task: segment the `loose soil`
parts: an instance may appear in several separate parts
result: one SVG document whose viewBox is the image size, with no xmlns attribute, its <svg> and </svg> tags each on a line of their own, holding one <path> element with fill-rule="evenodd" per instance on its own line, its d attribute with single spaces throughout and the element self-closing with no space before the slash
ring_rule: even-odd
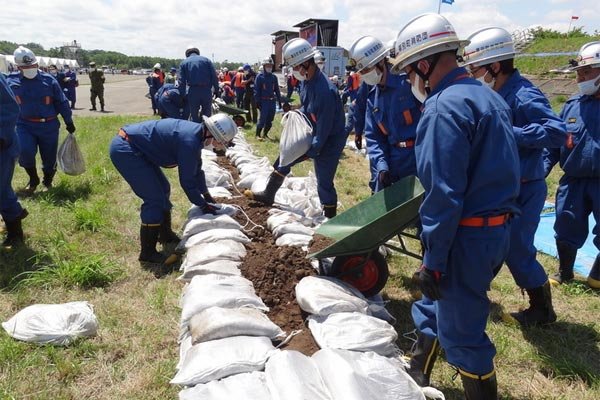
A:
<svg viewBox="0 0 600 400">
<path fill-rule="evenodd" d="M 316 234 L 313 237 L 313 238 L 309 244 L 308 253 L 311 254 L 318 252 L 330 246 L 336 242 L 334 239 L 322 235 Z"/>
<path fill-rule="evenodd" d="M 247 254 L 240 268 L 244 277 L 252 281 L 256 292 L 270 309 L 267 314 L 272 321 L 279 326 L 288 334 L 295 330 L 302 330 L 301 334 L 295 335 L 284 348 L 290 350 L 298 350 L 309 357 L 319 349 L 304 321 L 308 315 L 299 308 L 295 296 L 295 286 L 305 276 L 316 275 L 316 272 L 306 257 L 306 253 L 300 248 L 287 246 L 281 247 L 275 245 L 275 240 L 271 233 L 266 227 L 266 221 L 269 216 L 268 211 L 271 207 L 262 205 L 243 196 L 239 196 L 232 199 L 220 199 L 223 203 L 239 205 L 254 223 L 266 228 L 257 228 L 245 233 L 252 240 L 247 246 Z M 236 180 L 238 173 L 225 157 L 218 157 L 218 165 L 231 172 Z M 247 222 L 246 217 L 239 213 L 234 217 L 243 227 Z"/>
</svg>

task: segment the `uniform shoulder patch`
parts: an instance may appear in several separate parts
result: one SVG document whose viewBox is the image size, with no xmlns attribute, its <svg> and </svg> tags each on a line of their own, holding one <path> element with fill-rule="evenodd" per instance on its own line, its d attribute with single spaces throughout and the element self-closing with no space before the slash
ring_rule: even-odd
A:
<svg viewBox="0 0 600 400">
<path fill-rule="evenodd" d="M 569 118 L 567 122 L 570 123 L 576 123 L 577 121 L 578 120 L 574 117 L 570 117 L 572 118 Z"/>
</svg>

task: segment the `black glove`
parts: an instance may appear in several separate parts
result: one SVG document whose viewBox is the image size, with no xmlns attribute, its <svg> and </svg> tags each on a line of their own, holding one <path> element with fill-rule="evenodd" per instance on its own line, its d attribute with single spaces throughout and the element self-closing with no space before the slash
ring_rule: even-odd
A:
<svg viewBox="0 0 600 400">
<path fill-rule="evenodd" d="M 284 102 L 286 103 L 283 103 L 282 107 L 281 107 L 284 112 L 287 112 L 291 110 L 291 106 L 290 106 L 289 102 Z"/>
<path fill-rule="evenodd" d="M 378 175 L 378 179 L 381 184 L 384 188 L 386 188 L 390 186 L 392 182 L 391 183 L 391 178 L 389 172 L 390 171 L 380 171 Z"/>
<path fill-rule="evenodd" d="M 355 134 L 355 139 L 354 137 L 355 144 L 358 150 L 361 150 L 362 148 L 362 135 L 360 134 Z"/>
<path fill-rule="evenodd" d="M 438 300 L 442 297 L 439 284 L 440 283 L 441 275 L 440 271 L 435 271 L 428 269 L 424 266 L 422 266 L 418 273 L 417 282 L 420 289 L 423 294 L 424 295 L 432 300 Z"/>
<path fill-rule="evenodd" d="M 221 210 L 220 209 L 220 207 L 209 203 L 207 203 L 201 208 L 204 214 L 208 214 L 217 215 L 217 211 Z"/>
<path fill-rule="evenodd" d="M 203 193 L 203 196 L 206 202 L 209 203 L 216 203 L 216 202 L 212 196 L 209 192 L 205 192 L 207 193 Z"/>
<path fill-rule="evenodd" d="M 73 133 L 77 130 L 76 129 L 75 125 L 71 122 L 66 124 L 66 129 L 69 133 Z"/>
</svg>

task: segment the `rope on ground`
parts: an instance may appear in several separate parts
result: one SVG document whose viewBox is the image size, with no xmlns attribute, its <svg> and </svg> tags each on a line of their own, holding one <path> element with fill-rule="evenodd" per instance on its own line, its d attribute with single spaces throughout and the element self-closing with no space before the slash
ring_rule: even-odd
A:
<svg viewBox="0 0 600 400">
<path fill-rule="evenodd" d="M 234 204 L 230 204 L 228 205 L 234 208 L 243 215 L 244 215 L 247 221 L 242 227 L 243 232 L 250 232 L 257 228 L 265 229 L 265 227 L 259 224 L 257 224 L 253 221 L 251 219 L 243 209 L 241 206 Z M 248 229 L 248 226 L 252 227 Z"/>
</svg>

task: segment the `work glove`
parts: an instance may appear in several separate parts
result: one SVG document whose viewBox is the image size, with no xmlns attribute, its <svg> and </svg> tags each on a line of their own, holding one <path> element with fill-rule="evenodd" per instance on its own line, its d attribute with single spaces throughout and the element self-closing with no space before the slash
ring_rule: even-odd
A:
<svg viewBox="0 0 600 400">
<path fill-rule="evenodd" d="M 362 149 L 362 134 L 355 134 L 355 135 L 354 139 L 355 143 L 357 149 L 360 150 Z"/>
<path fill-rule="evenodd" d="M 289 102 L 285 102 L 281 107 L 284 112 L 287 112 L 291 110 L 291 106 L 290 106 Z"/>
<path fill-rule="evenodd" d="M 69 133 L 73 133 L 77 130 L 76 129 L 75 125 L 71 122 L 66 124 L 66 129 Z"/>
<path fill-rule="evenodd" d="M 220 209 L 220 207 L 213 204 L 207 203 L 201 208 L 204 214 L 208 214 L 217 215 L 217 213 Z"/>
<path fill-rule="evenodd" d="M 380 171 L 378 175 L 378 179 L 381 185 L 385 188 L 389 187 L 391 184 L 391 178 L 389 172 L 390 171 Z"/>
<path fill-rule="evenodd" d="M 440 282 L 441 278 L 441 274 L 439 271 L 435 271 L 428 269 L 423 265 L 418 272 L 417 279 L 417 283 L 421 291 L 424 295 L 430 299 L 435 301 L 441 299 Z"/>
<path fill-rule="evenodd" d="M 207 193 L 203 193 L 203 196 L 206 202 L 215 204 L 216 202 L 212 196 L 209 192 L 205 192 Z"/>
</svg>

